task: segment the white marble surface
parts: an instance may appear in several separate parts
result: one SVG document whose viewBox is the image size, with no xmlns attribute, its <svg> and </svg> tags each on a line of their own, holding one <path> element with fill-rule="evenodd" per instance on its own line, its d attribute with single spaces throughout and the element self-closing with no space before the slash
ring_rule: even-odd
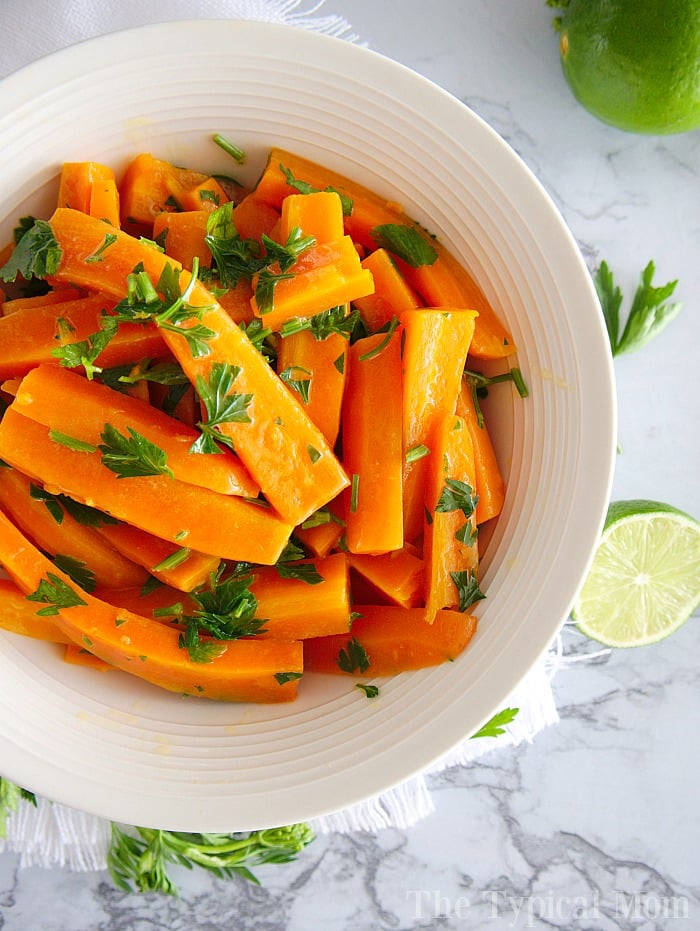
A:
<svg viewBox="0 0 700 931">
<path fill-rule="evenodd" d="M 130 896 L 114 890 L 106 875 L 18 869 L 14 856 L 0 855 L 0 930 L 14 931 L 191 931 L 275 931 L 407 929 L 548 928 L 635 931 L 693 931 L 700 927 L 699 796 L 700 747 L 697 736 L 700 628 L 695 617 L 678 634 L 657 646 L 611 654 L 561 670 L 554 682 L 561 721 L 524 748 L 494 752 L 484 762 L 432 778 L 436 812 L 411 830 L 318 839 L 292 866 L 260 868 L 261 887 L 194 874 L 180 875 L 182 899 Z M 620 448 L 612 497 L 659 498 L 700 516 L 697 361 L 693 350 L 700 342 L 700 133 L 660 139 L 626 135 L 595 121 L 574 102 L 560 74 L 556 40 L 549 27 L 552 11 L 536 0 L 327 0 L 322 12 L 342 14 L 369 46 L 421 72 L 469 104 L 513 146 L 555 199 L 592 269 L 605 257 L 629 296 L 646 261 L 655 260 L 659 282 L 678 277 L 677 297 L 686 305 L 680 317 L 647 349 L 617 361 Z M 124 14 L 143 22 L 158 18 L 146 5 L 124 3 Z M 44 4 L 27 0 L 26 58 L 31 57 L 30 29 Z M 571 651 L 588 652 L 592 645 L 569 630 L 564 637 Z M 176 16 L 187 15 L 184 5 L 175 3 Z"/>
</svg>

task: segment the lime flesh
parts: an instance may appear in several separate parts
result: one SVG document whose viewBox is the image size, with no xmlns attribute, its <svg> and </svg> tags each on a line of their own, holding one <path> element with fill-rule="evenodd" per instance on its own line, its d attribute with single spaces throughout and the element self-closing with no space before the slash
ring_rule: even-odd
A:
<svg viewBox="0 0 700 931">
<path fill-rule="evenodd" d="M 618 501 L 610 505 L 604 529 L 589 572 L 572 612 L 572 617 L 581 631 L 592 638 L 612 647 L 629 647 L 654 643 L 668 636 L 685 622 L 700 603 L 700 523 L 688 515 L 663 503 L 643 500 Z"/>
</svg>

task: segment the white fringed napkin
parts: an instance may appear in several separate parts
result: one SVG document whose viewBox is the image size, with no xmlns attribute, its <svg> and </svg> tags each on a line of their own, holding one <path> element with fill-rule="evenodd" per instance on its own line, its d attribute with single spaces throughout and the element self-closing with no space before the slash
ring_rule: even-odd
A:
<svg viewBox="0 0 700 931">
<path fill-rule="evenodd" d="M 0 77 L 54 50 L 97 35 L 152 22 L 194 18 L 227 18 L 285 23 L 357 42 L 349 24 L 340 16 L 317 16 L 324 0 L 301 10 L 301 0 L 153 0 L 147 5 L 138 0 L 123 0 L 118 5 L 105 0 L 76 0 L 68 4 L 56 4 L 51 0 L 4 0 L 0 6 L 0 32 L 5 38 Z M 0 852 L 5 850 L 19 854 L 21 866 L 63 867 L 76 871 L 104 870 L 111 828 L 106 820 L 39 798 L 36 807 L 24 800 L 8 818 L 5 839 L 0 839 Z M 541 729 L 559 721 L 550 682 L 561 662 L 561 642 L 558 638 L 544 659 L 524 680 L 505 705 L 519 709 L 519 713 L 500 737 L 466 741 L 430 768 L 429 773 L 472 762 L 485 753 L 531 740 Z M 318 833 L 372 831 L 390 827 L 408 828 L 434 811 L 425 773 L 412 779 L 375 798 L 311 823 Z"/>
</svg>

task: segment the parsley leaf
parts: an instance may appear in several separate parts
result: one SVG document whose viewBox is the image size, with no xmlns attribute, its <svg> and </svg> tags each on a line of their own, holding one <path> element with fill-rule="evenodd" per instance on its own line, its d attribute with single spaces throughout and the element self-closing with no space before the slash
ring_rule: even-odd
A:
<svg viewBox="0 0 700 931">
<path fill-rule="evenodd" d="M 642 272 L 622 334 L 619 336 L 620 318 L 619 314 L 622 302 L 622 293 L 614 282 L 613 276 L 606 262 L 602 262 L 594 277 L 594 282 L 603 312 L 613 357 L 640 349 L 661 332 L 667 324 L 677 316 L 682 308 L 682 303 L 669 301 L 674 292 L 678 282 L 675 280 L 656 288 L 652 283 L 655 270 L 654 262 L 650 261 Z"/>
<path fill-rule="evenodd" d="M 307 318 L 294 318 L 283 323 L 279 332 L 281 337 L 285 338 L 303 330 L 310 330 L 316 340 L 321 341 L 333 333 L 337 333 L 349 339 L 354 335 L 361 320 L 359 311 L 355 310 L 348 313 L 345 305 L 339 305 Z"/>
<path fill-rule="evenodd" d="M 76 606 L 86 606 L 87 604 L 70 586 L 54 573 L 48 571 L 47 578 L 41 578 L 38 588 L 33 593 L 26 596 L 27 600 L 45 604 L 48 606 L 37 611 L 38 616 L 53 616 L 59 613 L 60 608 L 68 608 Z"/>
<path fill-rule="evenodd" d="M 174 478 L 172 471 L 167 465 L 167 455 L 162 449 L 132 428 L 127 426 L 129 436 L 122 435 L 112 424 L 105 424 L 100 438 L 104 441 L 98 448 L 102 454 L 102 463 L 119 478 L 160 475 L 161 474 Z"/>
<path fill-rule="evenodd" d="M 379 694 L 379 687 L 375 685 L 363 683 L 357 682 L 359 683 L 355 683 L 355 687 L 360 690 L 364 692 L 367 698 L 376 698 Z"/>
<path fill-rule="evenodd" d="M 295 178 L 292 171 L 284 167 L 280 162 L 279 166 L 286 179 L 287 184 L 292 187 L 299 193 L 303 194 L 318 193 L 321 189 L 314 187 L 309 183 Z M 331 186 L 327 186 L 323 191 L 337 193 L 340 198 L 344 216 L 351 216 L 354 205 L 353 199 L 339 190 Z"/>
<path fill-rule="evenodd" d="M 197 425 L 201 432 L 200 437 L 191 445 L 190 452 L 219 454 L 221 450 L 217 443 L 222 443 L 233 448 L 233 441 L 215 428 L 224 423 L 249 423 L 250 419 L 247 410 L 253 399 L 253 395 L 233 392 L 233 385 L 240 372 L 240 367 L 228 363 L 217 362 L 212 365 L 207 381 L 202 375 L 197 376 L 195 387 L 207 413 L 207 420 Z"/>
<path fill-rule="evenodd" d="M 187 624 L 184 632 L 180 634 L 177 645 L 181 648 L 186 649 L 190 660 L 194 663 L 206 664 L 211 663 L 226 651 L 226 647 L 223 643 L 219 643 L 212 641 L 202 641 L 200 638 L 197 623 L 191 622 Z"/>
<path fill-rule="evenodd" d="M 252 239 L 243 239 L 236 228 L 233 218 L 233 202 L 229 201 L 210 213 L 207 222 L 205 242 L 213 257 L 220 282 L 224 287 L 235 287 L 241 278 L 249 278 L 265 266 L 267 260 L 261 256 L 259 243 Z"/>
<path fill-rule="evenodd" d="M 434 248 L 416 228 L 398 224 L 381 224 L 370 230 L 370 234 L 379 247 L 385 249 L 415 268 L 433 264 L 438 256 Z"/>
<path fill-rule="evenodd" d="M 88 592 L 92 592 L 96 585 L 96 578 L 94 572 L 87 566 L 85 562 L 68 555 L 60 554 L 56 554 L 52 560 L 57 567 L 74 581 L 79 587 Z"/>
<path fill-rule="evenodd" d="M 94 375 L 99 373 L 103 370 L 95 364 L 96 360 L 116 334 L 118 327 L 118 319 L 103 312 L 101 329 L 82 340 L 71 343 L 67 343 L 52 349 L 52 355 L 59 360 L 61 366 L 71 368 L 82 366 L 88 379 L 92 379 Z"/>
<path fill-rule="evenodd" d="M 274 677 L 280 685 L 284 685 L 288 682 L 300 679 L 304 673 L 291 671 L 289 672 L 282 672 L 274 674 Z"/>
<path fill-rule="evenodd" d="M 33 277 L 42 278 L 56 274 L 60 265 L 63 253 L 48 222 L 43 220 L 35 220 L 31 226 L 22 234 L 7 262 L 0 269 L 0 278 L 7 282 L 14 282 L 18 274 L 27 281 Z"/>
<path fill-rule="evenodd" d="M 457 589 L 459 597 L 459 612 L 466 612 L 470 606 L 486 597 L 479 588 L 476 576 L 469 570 L 464 571 L 450 572 L 450 575 Z"/>
<path fill-rule="evenodd" d="M 369 668 L 370 664 L 369 656 L 363 646 L 354 637 L 347 641 L 346 648 L 341 648 L 338 656 L 337 663 L 340 669 L 345 672 L 351 673 L 358 671 L 362 674 Z"/>
<path fill-rule="evenodd" d="M 435 508 L 435 512 L 446 513 L 461 510 L 468 519 L 474 512 L 479 499 L 474 490 L 468 483 L 455 479 L 447 478 L 442 492 Z"/>
<path fill-rule="evenodd" d="M 103 260 L 105 251 L 118 240 L 115 233 L 107 233 L 99 247 L 89 256 L 84 259 L 87 264 L 94 264 Z"/>
<path fill-rule="evenodd" d="M 496 714 L 479 729 L 476 733 L 472 735 L 472 739 L 484 737 L 497 737 L 505 732 L 505 726 L 513 721 L 519 712 L 519 708 L 506 708 Z"/>
<path fill-rule="evenodd" d="M 275 568 L 278 574 L 282 578 L 299 580 L 311 585 L 319 584 L 325 581 L 323 576 L 321 576 L 313 562 L 309 563 L 296 563 L 287 561 L 275 563 Z"/>
<path fill-rule="evenodd" d="M 310 390 L 312 375 L 311 371 L 301 366 L 293 365 L 285 369 L 279 373 L 279 377 L 283 381 L 299 394 L 304 404 L 308 404 L 310 399 Z M 298 373 L 305 377 L 295 377 Z"/>
</svg>

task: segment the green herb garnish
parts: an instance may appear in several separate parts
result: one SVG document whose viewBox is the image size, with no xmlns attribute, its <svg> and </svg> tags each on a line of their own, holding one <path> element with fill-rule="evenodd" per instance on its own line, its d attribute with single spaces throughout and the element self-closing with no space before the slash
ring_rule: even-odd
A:
<svg viewBox="0 0 700 931">
<path fill-rule="evenodd" d="M 207 453 L 214 454 L 221 453 L 219 442 L 233 448 L 233 441 L 216 429 L 223 423 L 250 423 L 250 418 L 247 411 L 253 398 L 253 394 L 241 394 L 233 391 L 233 385 L 240 372 L 239 367 L 226 363 L 217 362 L 212 366 L 207 381 L 200 374 L 196 380 L 196 390 L 204 405 L 207 415 L 207 420 L 197 425 L 201 432 L 200 436 L 192 445 L 190 451 L 194 453 Z"/>
<path fill-rule="evenodd" d="M 102 444 L 98 447 L 102 455 L 102 463 L 119 478 L 164 475 L 174 478 L 173 471 L 167 466 L 167 453 L 131 427 L 127 426 L 129 436 L 122 435 L 112 424 L 105 424 L 101 434 Z"/>
<path fill-rule="evenodd" d="M 438 256 L 436 251 L 433 247 L 416 228 L 398 224 L 383 224 L 373 228 L 369 233 L 379 247 L 385 249 L 415 268 L 433 264 Z"/>
</svg>

